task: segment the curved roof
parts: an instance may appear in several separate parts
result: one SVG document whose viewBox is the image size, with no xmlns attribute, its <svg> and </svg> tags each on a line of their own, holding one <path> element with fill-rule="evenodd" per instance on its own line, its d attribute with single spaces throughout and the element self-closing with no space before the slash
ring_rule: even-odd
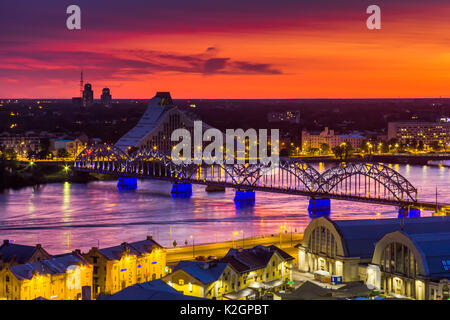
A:
<svg viewBox="0 0 450 320">
<path fill-rule="evenodd" d="M 348 257 L 358 257 L 368 259 L 372 257 L 376 244 L 380 239 L 388 233 L 401 230 L 409 234 L 444 233 L 449 232 L 450 228 L 450 217 L 426 217 L 402 219 L 393 218 L 391 219 L 375 219 L 353 220 L 334 220 L 324 217 L 317 218 L 313 220 L 321 224 L 319 219 L 326 221 L 331 222 L 341 236 L 345 254 Z"/>
<path fill-rule="evenodd" d="M 382 253 L 386 247 L 392 243 L 400 243 L 409 247 L 416 257 L 420 273 L 422 275 L 430 277 L 434 279 L 450 278 L 450 232 L 422 233 L 411 234 L 403 231 L 396 231 L 387 234 L 379 241 L 373 258 L 372 263 L 379 264 L 381 259 Z"/>
<path fill-rule="evenodd" d="M 223 273 L 227 266 L 227 263 L 209 262 L 185 261 L 181 261 L 175 266 L 174 271 L 181 269 L 187 273 L 200 281 L 204 284 L 208 284 L 217 281 Z"/>
<path fill-rule="evenodd" d="M 169 93 L 158 93 L 155 97 L 151 99 L 145 112 L 137 124 L 121 138 L 117 141 L 116 146 L 123 150 L 127 150 L 129 146 L 137 146 L 140 141 L 144 139 L 147 135 L 157 128 L 166 116 L 170 110 L 176 108 L 173 103 Z"/>
</svg>

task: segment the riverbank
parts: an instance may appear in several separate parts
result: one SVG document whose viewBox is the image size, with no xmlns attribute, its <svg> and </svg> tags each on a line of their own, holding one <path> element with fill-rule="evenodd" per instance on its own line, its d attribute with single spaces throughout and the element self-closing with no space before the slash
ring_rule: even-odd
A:
<svg viewBox="0 0 450 320">
<path fill-rule="evenodd" d="M 2 161 L 0 164 L 0 192 L 9 189 L 13 189 L 15 190 L 27 187 L 31 187 L 43 185 L 51 183 L 62 183 L 66 182 L 77 183 L 87 183 L 93 181 L 104 181 L 115 180 L 117 177 L 93 173 L 80 172 L 72 170 L 70 165 L 61 162 L 47 163 L 39 163 L 11 161 Z"/>
<path fill-rule="evenodd" d="M 197 257 L 201 256 L 206 257 L 212 256 L 220 258 L 226 255 L 230 248 L 243 248 L 247 249 L 259 245 L 269 246 L 274 245 L 285 251 L 289 254 L 294 257 L 294 261 L 296 262 L 298 249 L 295 246 L 303 240 L 303 233 L 295 233 L 291 234 L 283 234 L 280 239 L 279 235 L 260 237 L 254 237 L 237 239 L 233 241 L 226 241 L 215 243 L 210 243 L 171 248 L 166 248 L 167 262 L 170 265 L 182 260 L 193 260 Z"/>
</svg>

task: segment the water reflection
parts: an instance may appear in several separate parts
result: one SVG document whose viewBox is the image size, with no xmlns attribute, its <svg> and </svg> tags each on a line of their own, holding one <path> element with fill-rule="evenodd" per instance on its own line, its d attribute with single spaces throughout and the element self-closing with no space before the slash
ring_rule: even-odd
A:
<svg viewBox="0 0 450 320">
<path fill-rule="evenodd" d="M 280 226 L 285 225 L 295 232 L 302 232 L 310 220 L 308 213 L 309 199 L 297 196 L 256 192 L 255 206 L 236 207 L 234 200 L 235 192 L 231 189 L 218 193 L 207 193 L 204 186 L 193 185 L 193 197 L 184 199 L 173 199 L 171 195 L 172 184 L 159 181 L 139 181 L 138 191 L 118 191 L 115 180 L 85 184 L 50 184 L 39 190 L 28 188 L 0 193 L 0 237 L 13 239 L 20 243 L 29 244 L 41 243 L 52 253 L 60 253 L 78 248 L 85 251 L 99 243 L 102 247 L 116 245 L 124 241 L 132 241 L 143 239 L 150 233 L 165 246 L 172 246 L 174 240 L 180 245 L 193 234 L 197 243 L 231 240 L 233 232 L 241 230 L 247 236 L 280 234 Z M 447 187 L 450 176 L 450 168 L 394 165 L 392 166 L 419 188 L 419 200 L 435 201 L 436 187 L 438 188 L 439 202 L 450 202 L 450 194 Z M 395 218 L 399 215 L 396 207 L 331 200 L 331 219 L 380 218 Z M 327 170 L 332 164 L 318 164 L 318 169 Z M 431 215 L 428 211 L 421 216 Z"/>
</svg>

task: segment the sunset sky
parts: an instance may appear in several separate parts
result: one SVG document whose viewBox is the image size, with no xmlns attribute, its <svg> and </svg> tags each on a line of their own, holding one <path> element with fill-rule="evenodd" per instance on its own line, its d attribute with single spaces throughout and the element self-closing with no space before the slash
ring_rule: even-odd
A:
<svg viewBox="0 0 450 320">
<path fill-rule="evenodd" d="M 371 1 L 359 0 L 239 0 L 218 1 L 210 0 L 28 0 L 0 1 L 0 98 L 70 98 L 79 95 L 80 70 L 84 69 L 85 81 L 93 84 L 95 98 L 99 98 L 102 87 L 110 87 L 114 98 L 151 98 L 156 91 L 171 91 L 173 98 L 351 98 L 450 97 L 450 0 Z M 66 27 L 66 8 L 72 4 L 80 5 L 82 12 L 82 30 L 69 31 Z M 368 30 L 366 26 L 366 7 L 374 3 L 381 7 L 382 30 Z"/>
</svg>

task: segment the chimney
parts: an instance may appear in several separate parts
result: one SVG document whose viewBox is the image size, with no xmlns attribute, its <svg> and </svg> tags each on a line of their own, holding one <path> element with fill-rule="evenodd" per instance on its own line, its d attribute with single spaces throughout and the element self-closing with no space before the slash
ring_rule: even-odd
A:
<svg viewBox="0 0 450 320">
<path fill-rule="evenodd" d="M 152 237 L 152 235 L 147 235 L 147 240 L 153 240 Z"/>
</svg>

